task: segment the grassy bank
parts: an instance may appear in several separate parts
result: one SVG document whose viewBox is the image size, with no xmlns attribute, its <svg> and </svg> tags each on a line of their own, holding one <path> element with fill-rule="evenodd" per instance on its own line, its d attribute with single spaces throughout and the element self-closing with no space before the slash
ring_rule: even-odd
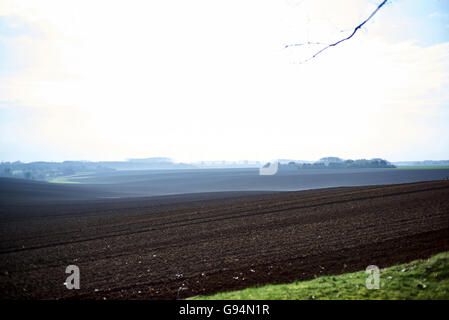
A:
<svg viewBox="0 0 449 320">
<path fill-rule="evenodd" d="M 431 257 L 430 259 L 414 261 L 410 263 L 394 266 L 380 270 L 380 289 L 366 289 L 366 280 L 369 275 L 364 271 L 333 276 L 325 276 L 307 281 L 276 285 L 268 285 L 236 291 L 220 293 L 210 296 L 200 296 L 191 298 L 201 300 L 207 299 L 215 300 L 268 299 L 281 300 L 342 299 L 449 299 L 449 252 L 444 252 Z"/>
</svg>

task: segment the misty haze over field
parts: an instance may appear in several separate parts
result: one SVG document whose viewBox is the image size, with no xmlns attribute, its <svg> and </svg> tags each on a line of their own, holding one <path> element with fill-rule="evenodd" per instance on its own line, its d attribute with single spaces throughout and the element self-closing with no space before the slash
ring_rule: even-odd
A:
<svg viewBox="0 0 449 320">
<path fill-rule="evenodd" d="M 281 159 L 266 163 L 254 161 L 207 161 L 191 163 L 177 163 L 168 158 L 159 158 L 131 159 L 124 161 L 107 161 L 95 162 L 85 161 L 39 162 L 23 163 L 18 161 L 0 163 L 0 187 L 3 201 L 17 203 L 96 199 L 107 199 L 200 193 L 235 192 L 269 192 L 290 191 L 337 187 L 405 183 L 449 179 L 449 161 L 405 162 L 398 166 L 379 158 L 369 160 L 363 159 L 354 160 L 335 157 L 325 157 L 315 161 Z M 263 175 L 261 171 L 276 163 L 276 170 L 268 175 Z M 227 196 L 214 195 L 213 198 Z"/>
<path fill-rule="evenodd" d="M 169 1 L 98 1 L 2 0 L 0 6 L 0 162 L 62 161 L 69 160 L 116 161 L 122 159 L 167 156 L 180 163 L 220 160 L 236 161 L 253 160 L 262 162 L 277 158 L 313 160 L 328 155 L 336 155 L 345 159 L 382 158 L 393 162 L 449 159 L 449 112 L 448 108 L 449 62 L 448 1 L 428 0 L 388 1 L 352 38 L 328 50 L 306 63 L 300 63 L 322 47 L 308 43 L 332 43 L 350 35 L 356 26 L 366 19 L 382 1 L 353 0 L 257 1 Z"/>
</svg>

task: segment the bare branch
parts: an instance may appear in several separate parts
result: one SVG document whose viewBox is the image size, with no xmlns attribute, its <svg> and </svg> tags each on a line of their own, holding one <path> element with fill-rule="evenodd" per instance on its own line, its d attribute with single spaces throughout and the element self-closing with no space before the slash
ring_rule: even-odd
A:
<svg viewBox="0 0 449 320">
<path fill-rule="evenodd" d="M 388 0 L 383 0 L 378 6 L 370 15 L 370 16 L 357 26 L 349 36 L 338 41 L 327 45 L 327 46 L 323 48 L 317 52 L 312 56 L 303 62 L 306 62 L 314 58 L 323 52 L 331 47 L 337 46 L 339 44 L 350 39 L 355 35 L 357 31 L 363 27 L 382 7 L 386 4 Z M 285 48 L 289 48 L 289 47 L 306 45 L 317 44 L 321 44 L 316 42 L 314 43 L 309 42 L 307 43 L 302 43 L 287 45 L 286 44 Z"/>
</svg>

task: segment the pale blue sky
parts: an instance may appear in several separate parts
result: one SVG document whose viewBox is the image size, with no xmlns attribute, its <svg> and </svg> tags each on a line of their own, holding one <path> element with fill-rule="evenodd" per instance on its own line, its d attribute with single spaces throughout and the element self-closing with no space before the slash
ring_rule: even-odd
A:
<svg viewBox="0 0 449 320">
<path fill-rule="evenodd" d="M 332 41 L 348 33 L 355 22 L 367 16 L 380 1 L 370 0 L 347 0 L 338 2 L 331 0 L 290 0 L 208 1 L 204 0 L 142 1 L 80 1 L 25 0 L 21 2 L 6 0 L 0 3 L 0 161 L 73 160 L 106 160 L 158 156 L 167 156 L 179 160 L 263 160 L 276 158 L 317 159 L 324 156 L 338 156 L 346 158 L 381 157 L 393 160 L 449 159 L 449 1 L 433 0 L 397 0 L 389 3 L 352 39 L 306 64 L 299 63 L 310 54 L 309 48 L 284 49 L 285 44 L 310 41 Z"/>
<path fill-rule="evenodd" d="M 441 0 L 399 0 L 388 6 L 382 13 L 386 17 L 390 18 L 392 21 L 400 17 L 407 22 L 406 27 L 397 27 L 393 29 L 392 38 L 398 41 L 412 39 L 416 39 L 419 44 L 427 46 L 449 41 L 449 1 Z"/>
</svg>

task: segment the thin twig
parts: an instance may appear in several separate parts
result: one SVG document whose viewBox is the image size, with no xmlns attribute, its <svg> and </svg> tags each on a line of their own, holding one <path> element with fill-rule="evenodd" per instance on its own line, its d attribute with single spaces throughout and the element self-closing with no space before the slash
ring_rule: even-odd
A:
<svg viewBox="0 0 449 320">
<path fill-rule="evenodd" d="M 355 28 L 351 35 L 334 43 L 328 45 L 322 49 L 317 52 L 312 56 L 303 62 L 306 62 L 314 58 L 324 51 L 341 43 L 352 38 L 356 33 L 356 32 L 364 26 L 387 2 L 389 0 L 383 0 L 378 6 L 370 15 L 370 16 Z M 308 44 L 312 44 L 310 42 L 308 43 L 300 44 L 286 45 L 285 48 L 291 47 L 294 46 L 299 46 Z"/>
</svg>

